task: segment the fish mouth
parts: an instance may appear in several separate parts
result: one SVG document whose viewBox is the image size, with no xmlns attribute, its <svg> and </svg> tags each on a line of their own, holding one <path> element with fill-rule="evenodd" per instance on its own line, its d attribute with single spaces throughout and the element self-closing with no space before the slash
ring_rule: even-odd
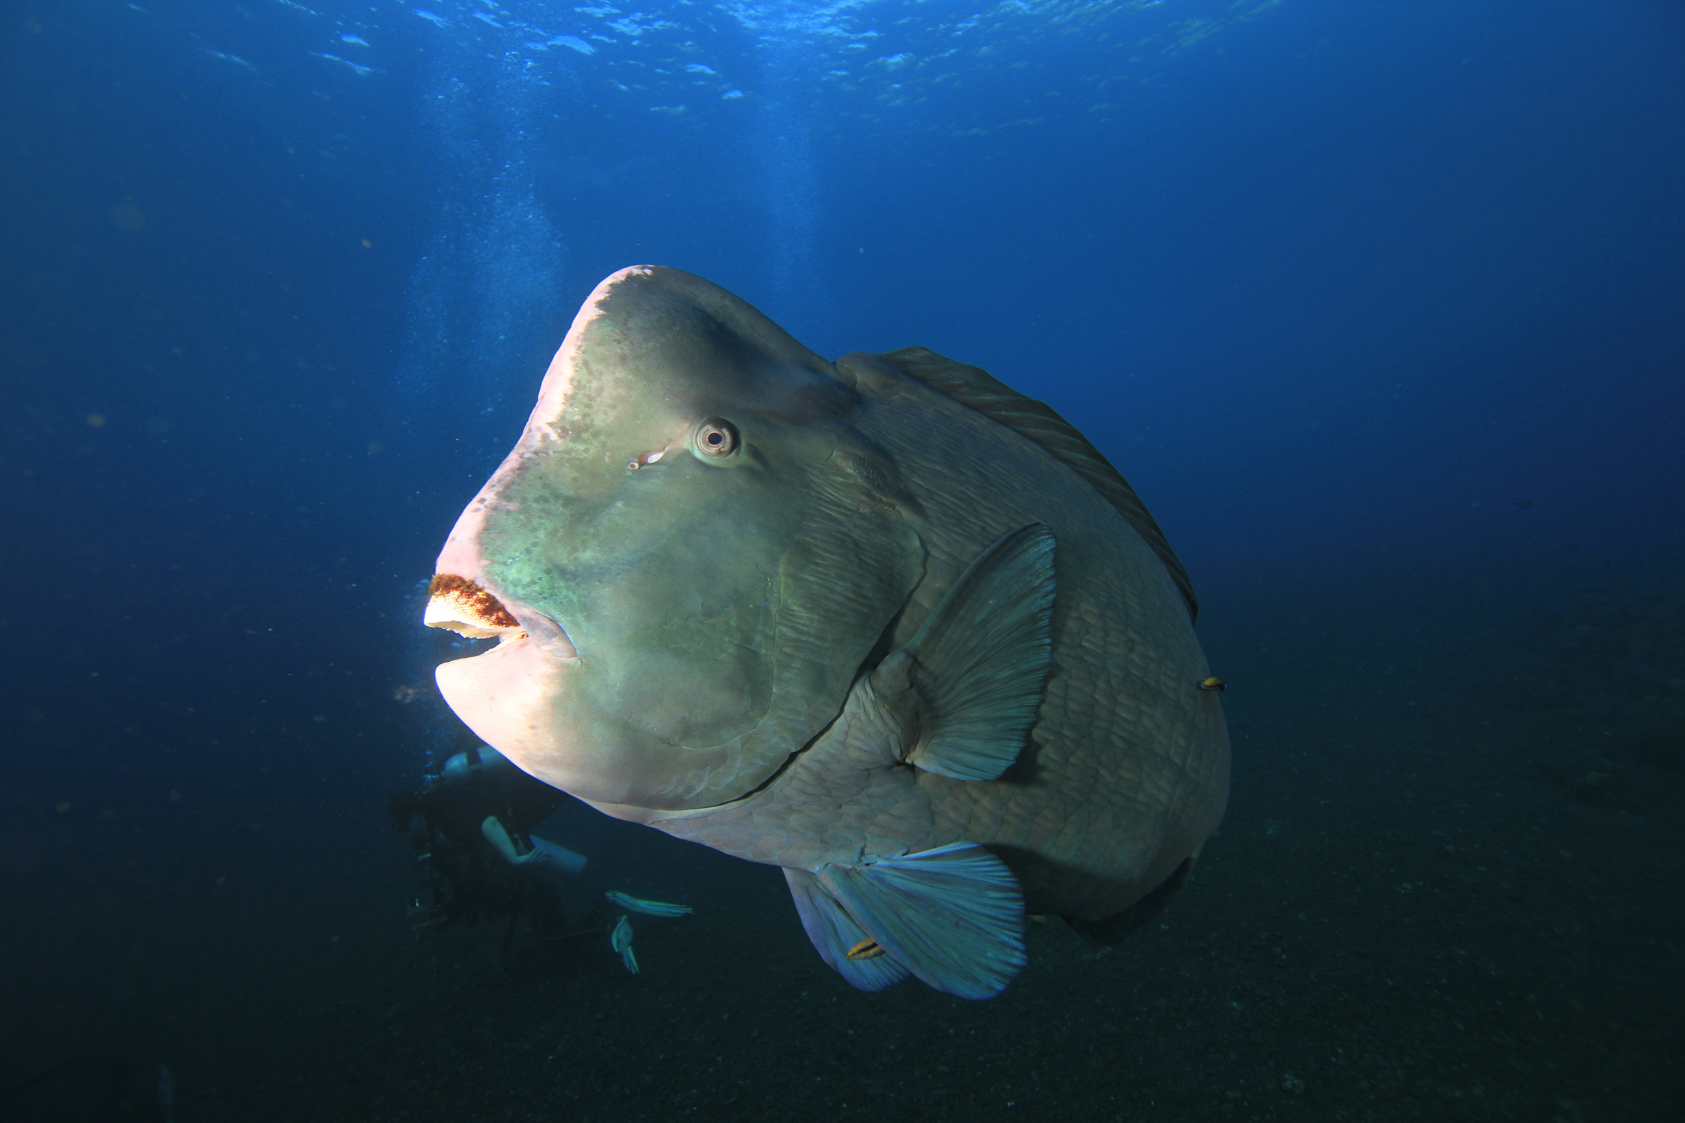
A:
<svg viewBox="0 0 1685 1123">
<path fill-rule="evenodd" d="M 431 580 L 423 620 L 426 626 L 448 630 L 469 638 L 510 640 L 526 635 L 519 622 L 498 598 L 472 580 L 453 574 L 437 573 Z"/>
<path fill-rule="evenodd" d="M 428 599 L 422 620 L 426 626 L 444 629 L 472 639 L 497 639 L 499 646 L 531 638 L 545 651 L 560 659 L 573 660 L 578 658 L 578 653 L 566 632 L 557 622 L 528 606 L 514 602 L 507 604 L 474 580 L 453 574 L 436 573 L 430 583 Z"/>
</svg>

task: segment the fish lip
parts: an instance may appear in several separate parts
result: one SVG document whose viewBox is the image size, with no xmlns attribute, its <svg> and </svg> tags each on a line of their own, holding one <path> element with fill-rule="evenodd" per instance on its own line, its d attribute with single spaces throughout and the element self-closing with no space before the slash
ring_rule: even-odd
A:
<svg viewBox="0 0 1685 1123">
<path fill-rule="evenodd" d="M 531 638 L 540 648 L 558 659 L 570 661 L 579 659 L 577 650 L 564 628 L 551 617 L 513 598 L 501 598 L 476 580 L 456 574 L 436 573 L 430 582 L 428 599 L 423 615 L 424 625 L 451 631 L 472 639 L 497 639 L 500 644 Z"/>
</svg>

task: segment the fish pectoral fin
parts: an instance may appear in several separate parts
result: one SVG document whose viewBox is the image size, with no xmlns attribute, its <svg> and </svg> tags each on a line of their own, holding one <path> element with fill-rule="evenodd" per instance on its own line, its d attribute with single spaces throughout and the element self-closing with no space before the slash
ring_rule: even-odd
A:
<svg viewBox="0 0 1685 1123">
<path fill-rule="evenodd" d="M 910 972 L 888 955 L 866 956 L 851 953 L 863 943 L 872 942 L 831 894 L 820 885 L 814 874 L 806 870 L 785 868 L 784 872 L 804 928 L 824 961 L 857 989 L 868 991 L 882 990 L 908 977 Z"/>
<path fill-rule="evenodd" d="M 920 733 L 905 760 L 926 771 L 960 780 L 996 780 L 1016 761 L 1036 720 L 1051 664 L 1051 617 L 1055 600 L 1054 535 L 1044 524 L 1032 523 L 1006 534 L 976 558 L 903 650 L 907 659 L 885 659 L 886 673 L 905 672 L 913 689 Z"/>
<path fill-rule="evenodd" d="M 1025 965 L 1023 899 L 1016 878 L 999 858 L 975 843 L 963 842 L 859 867 L 825 864 L 813 875 L 812 899 L 825 899 L 843 920 L 828 937 L 828 961 L 858 987 L 849 971 L 865 971 L 883 963 L 897 965 L 934 988 L 969 1000 L 999 995 Z M 867 938 L 885 952 L 871 957 L 848 957 Z M 795 871 L 786 871 L 795 888 Z"/>
</svg>

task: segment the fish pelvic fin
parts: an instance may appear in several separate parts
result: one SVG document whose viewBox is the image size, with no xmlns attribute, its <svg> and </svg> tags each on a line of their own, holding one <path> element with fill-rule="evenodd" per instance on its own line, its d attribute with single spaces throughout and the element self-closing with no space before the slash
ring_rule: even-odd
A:
<svg viewBox="0 0 1685 1123">
<path fill-rule="evenodd" d="M 1054 536 L 1044 524 L 1032 523 L 1005 534 L 975 559 L 906 646 L 886 658 L 872 676 L 880 697 L 914 711 L 917 735 L 904 760 L 926 771 L 965 781 L 996 780 L 1016 761 L 1036 721 L 1052 662 L 1051 618 L 1055 601 Z"/>
<path fill-rule="evenodd" d="M 858 989 L 878 990 L 911 973 L 933 988 L 967 999 L 986 999 L 1000 994 L 1025 965 L 1023 897 L 1015 877 L 1000 859 L 976 843 L 963 842 L 862 866 L 823 864 L 817 871 L 785 870 L 809 934 L 827 962 Z M 868 939 L 882 949 L 883 955 L 859 956 L 859 945 Z"/>
<path fill-rule="evenodd" d="M 857 989 L 867 991 L 882 990 L 908 977 L 910 971 L 887 954 L 868 958 L 855 957 L 849 953 L 863 942 L 872 940 L 857 925 L 842 906 L 818 881 L 814 874 L 804 869 L 785 868 L 784 872 L 804 928 L 821 957 L 848 982 Z"/>
</svg>

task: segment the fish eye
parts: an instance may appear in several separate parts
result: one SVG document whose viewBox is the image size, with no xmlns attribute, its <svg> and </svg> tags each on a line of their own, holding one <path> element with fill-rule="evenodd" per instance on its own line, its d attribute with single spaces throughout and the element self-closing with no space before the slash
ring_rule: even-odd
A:
<svg viewBox="0 0 1685 1123">
<path fill-rule="evenodd" d="M 731 455 L 737 448 L 740 442 L 736 431 L 730 422 L 717 418 L 710 418 L 699 424 L 694 440 L 695 449 L 702 455 L 712 459 L 719 459 Z"/>
</svg>

